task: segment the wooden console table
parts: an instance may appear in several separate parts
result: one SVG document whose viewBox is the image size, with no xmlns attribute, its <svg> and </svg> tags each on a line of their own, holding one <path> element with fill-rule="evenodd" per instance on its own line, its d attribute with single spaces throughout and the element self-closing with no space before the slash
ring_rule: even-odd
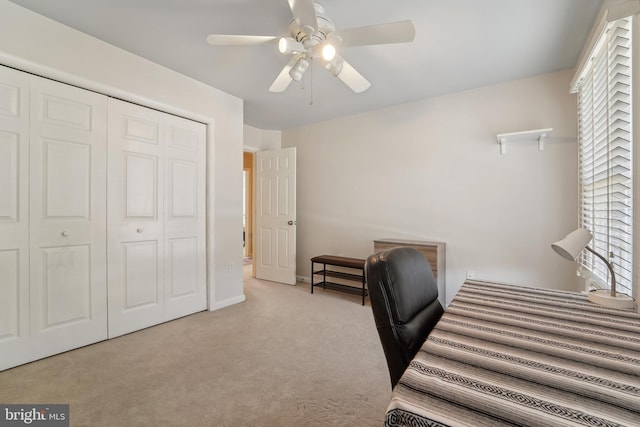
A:
<svg viewBox="0 0 640 427">
<path fill-rule="evenodd" d="M 338 256 L 326 255 L 322 255 L 311 258 L 311 293 L 313 295 L 314 287 L 321 286 L 325 289 L 327 288 L 360 295 L 362 296 L 362 305 L 365 305 L 365 298 L 368 294 L 365 284 L 365 275 L 364 270 L 365 260 L 361 259 Z M 354 281 L 361 284 L 361 288 L 340 283 L 331 282 L 327 280 L 327 277 L 337 278 L 349 281 Z M 340 267 L 345 269 L 358 270 L 358 273 L 346 272 L 327 268 L 327 266 Z M 318 283 L 314 283 L 314 275 L 322 275 L 322 281 Z M 322 269 L 318 270 L 315 269 L 315 264 L 322 264 Z"/>
<path fill-rule="evenodd" d="M 374 253 L 379 251 L 401 246 L 407 247 L 411 247 L 421 252 L 425 257 L 429 263 L 437 283 L 439 299 L 444 308 L 446 305 L 445 269 L 445 256 L 446 246 L 444 242 L 423 241 L 415 240 L 391 239 L 374 240 Z"/>
</svg>

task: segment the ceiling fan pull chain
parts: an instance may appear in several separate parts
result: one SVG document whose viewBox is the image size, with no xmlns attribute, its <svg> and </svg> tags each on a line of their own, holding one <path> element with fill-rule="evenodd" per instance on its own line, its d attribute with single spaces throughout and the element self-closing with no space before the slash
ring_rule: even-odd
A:
<svg viewBox="0 0 640 427">
<path fill-rule="evenodd" d="M 314 64 L 312 63 L 309 71 L 309 84 L 310 92 L 309 90 L 310 95 L 310 99 L 309 104 L 310 107 L 314 106 L 313 93 L 313 72 Z"/>
</svg>

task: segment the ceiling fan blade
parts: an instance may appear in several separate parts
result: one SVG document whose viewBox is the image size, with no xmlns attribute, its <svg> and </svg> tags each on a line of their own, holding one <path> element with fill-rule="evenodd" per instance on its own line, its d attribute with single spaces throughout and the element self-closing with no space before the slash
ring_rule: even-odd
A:
<svg viewBox="0 0 640 427">
<path fill-rule="evenodd" d="M 314 0 L 288 0 L 289 5 L 293 16 L 298 26 L 309 35 L 315 33 L 318 27 L 316 12 L 314 2 Z"/>
<path fill-rule="evenodd" d="M 301 55 L 294 55 L 281 71 L 272 84 L 269 89 L 270 92 L 276 93 L 285 91 L 293 80 L 289 73 L 293 66 L 294 66 Z"/>
<path fill-rule="evenodd" d="M 340 79 L 344 83 L 355 93 L 360 93 L 368 89 L 372 84 L 366 79 L 354 68 L 349 64 L 346 61 L 342 60 L 342 69 L 336 77 Z"/>
<path fill-rule="evenodd" d="M 223 35 L 214 34 L 207 36 L 207 41 L 210 45 L 219 46 L 241 46 L 256 45 L 266 43 L 277 38 L 276 36 L 264 36 L 242 35 Z"/>
<path fill-rule="evenodd" d="M 415 34 L 415 29 L 411 20 L 402 21 L 353 28 L 337 31 L 331 34 L 331 37 L 338 36 L 342 42 L 342 46 L 356 46 L 384 44 L 410 42 L 414 40 Z"/>
</svg>

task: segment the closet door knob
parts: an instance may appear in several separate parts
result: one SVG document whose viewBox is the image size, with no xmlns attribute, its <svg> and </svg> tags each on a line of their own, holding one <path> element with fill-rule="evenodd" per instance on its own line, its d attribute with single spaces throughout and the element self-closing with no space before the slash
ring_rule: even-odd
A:
<svg viewBox="0 0 640 427">
<path fill-rule="evenodd" d="M 143 231 L 143 229 L 141 228 L 137 228 L 137 233 L 142 233 Z"/>
<path fill-rule="evenodd" d="M 64 237 L 68 237 L 69 233 L 65 230 L 64 229 L 61 233 L 61 236 Z"/>
</svg>

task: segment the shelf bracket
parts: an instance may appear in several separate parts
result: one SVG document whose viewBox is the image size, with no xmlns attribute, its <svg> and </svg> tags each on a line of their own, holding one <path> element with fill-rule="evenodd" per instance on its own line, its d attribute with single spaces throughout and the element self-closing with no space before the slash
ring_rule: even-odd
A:
<svg viewBox="0 0 640 427">
<path fill-rule="evenodd" d="M 501 139 L 500 137 L 498 141 L 500 145 L 500 151 L 501 155 L 504 155 L 506 152 L 506 138 L 502 137 Z"/>
<path fill-rule="evenodd" d="M 544 141 L 547 135 L 543 133 L 538 136 L 538 147 L 539 151 L 544 151 Z"/>
</svg>

